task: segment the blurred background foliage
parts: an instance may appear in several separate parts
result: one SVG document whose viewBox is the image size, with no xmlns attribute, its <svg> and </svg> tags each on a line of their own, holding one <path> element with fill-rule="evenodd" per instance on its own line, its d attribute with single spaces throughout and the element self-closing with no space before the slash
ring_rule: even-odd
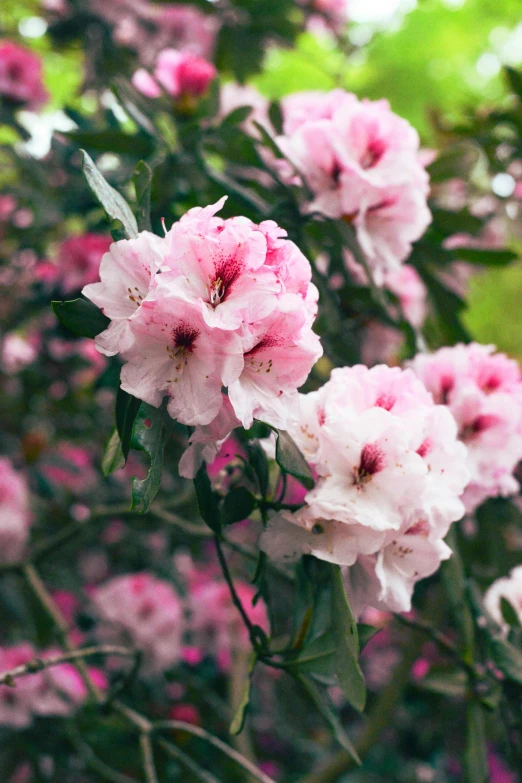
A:
<svg viewBox="0 0 522 783">
<path fill-rule="evenodd" d="M 266 53 L 262 72 L 251 80 L 261 92 L 274 99 L 297 90 L 343 87 L 373 99 L 386 96 L 394 110 L 412 122 L 427 148 L 453 141 L 453 127 L 464 124 L 472 136 L 477 117 L 494 107 L 498 111 L 513 105 L 503 66 L 519 67 L 522 62 L 522 8 L 520 0 L 353 0 L 350 9 L 351 21 L 341 47 L 326 36 L 317 36 L 309 32 L 300 34 L 293 48 L 270 47 Z M 64 106 L 87 113 L 96 109 L 96 103 L 88 91 L 81 91 L 83 75 L 81 44 L 69 41 L 58 49 L 47 35 L 39 0 L 10 0 L 0 5 L 0 28 L 9 35 L 15 34 L 28 46 L 44 56 L 45 83 L 51 97 L 41 122 Z M 522 330 L 513 327 L 522 323 L 519 304 L 522 293 L 522 264 L 516 264 L 504 269 L 490 269 L 470 281 L 468 308 L 462 319 L 472 337 L 482 342 L 494 342 L 501 349 L 522 360 Z M 9 143 L 17 139 L 13 128 L 0 125 L 0 142 Z M 520 239 L 513 235 L 511 244 L 518 251 Z M 0 183 L 5 182 L 6 168 L 0 167 Z"/>
</svg>

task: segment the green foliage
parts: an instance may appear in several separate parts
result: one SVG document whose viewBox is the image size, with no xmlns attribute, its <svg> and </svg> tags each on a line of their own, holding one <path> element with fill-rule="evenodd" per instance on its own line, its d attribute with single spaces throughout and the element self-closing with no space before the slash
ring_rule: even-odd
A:
<svg viewBox="0 0 522 783">
<path fill-rule="evenodd" d="M 163 470 L 163 457 L 166 443 L 172 431 L 173 423 L 163 407 L 155 408 L 142 402 L 133 423 L 130 447 L 147 453 L 150 459 L 150 466 L 146 478 L 142 480 L 133 477 L 132 484 L 132 497 L 131 508 L 142 514 L 147 512 L 160 487 Z"/>
<path fill-rule="evenodd" d="M 310 489 L 314 486 L 314 479 L 307 462 L 291 437 L 287 432 L 278 430 L 272 428 L 276 433 L 276 461 L 282 470 L 298 479 L 304 486 Z"/>
<path fill-rule="evenodd" d="M 81 298 L 64 302 L 56 301 L 51 302 L 52 307 L 61 324 L 76 336 L 81 337 L 93 338 L 106 329 L 110 321 L 91 301 Z"/>
<path fill-rule="evenodd" d="M 93 161 L 85 150 L 82 150 L 83 160 L 82 170 L 91 191 L 105 211 L 108 219 L 120 221 L 123 226 L 127 239 L 136 238 L 138 231 L 136 220 L 128 204 L 118 191 L 108 184 L 104 177 L 99 171 Z"/>
</svg>

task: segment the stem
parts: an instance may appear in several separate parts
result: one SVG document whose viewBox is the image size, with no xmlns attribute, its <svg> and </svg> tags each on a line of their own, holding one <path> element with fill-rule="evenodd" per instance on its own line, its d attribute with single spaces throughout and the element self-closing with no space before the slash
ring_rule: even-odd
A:
<svg viewBox="0 0 522 783">
<path fill-rule="evenodd" d="M 53 666 L 87 657 L 98 655 L 114 655 L 128 657 L 133 657 L 137 654 L 129 648 L 113 645 L 101 645 L 75 650 L 62 654 L 43 659 L 37 657 L 25 664 L 4 672 L 0 674 L 0 685 L 4 685 L 14 686 L 13 680 L 24 675 L 36 673 Z"/>
<path fill-rule="evenodd" d="M 214 537 L 219 562 L 220 564 L 223 575 L 229 587 L 230 593 L 234 604 L 238 610 L 249 633 L 250 639 L 254 649 L 257 649 L 257 641 L 254 627 L 243 606 L 235 589 L 232 576 L 227 563 L 221 546 L 221 542 L 218 536 Z"/>
<path fill-rule="evenodd" d="M 225 754 L 253 776 L 257 780 L 261 783 L 275 783 L 275 781 L 259 769 L 250 761 L 228 745 L 202 728 L 186 722 L 174 720 L 157 721 L 153 724 L 153 728 L 158 731 L 169 730 L 182 731 L 197 737 L 205 741 Z"/>
<path fill-rule="evenodd" d="M 159 783 L 154 762 L 153 749 L 150 735 L 148 732 L 142 731 L 140 734 L 140 747 L 142 755 L 145 776 L 147 783 Z"/>
<path fill-rule="evenodd" d="M 202 783 L 219 783 L 218 779 L 212 774 L 198 765 L 191 757 L 179 748 L 163 739 L 159 739 L 158 744 L 167 754 L 178 761 L 197 779 Z"/>
<path fill-rule="evenodd" d="M 67 731 L 70 740 L 75 749 L 86 765 L 99 775 L 112 783 L 139 783 L 135 778 L 114 769 L 101 759 L 81 737 L 77 730 L 73 730 L 69 727 Z"/>
</svg>

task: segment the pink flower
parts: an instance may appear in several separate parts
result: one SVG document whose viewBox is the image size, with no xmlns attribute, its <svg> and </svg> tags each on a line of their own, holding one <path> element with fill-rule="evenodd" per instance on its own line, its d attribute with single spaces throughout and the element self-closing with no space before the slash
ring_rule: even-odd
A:
<svg viewBox="0 0 522 783">
<path fill-rule="evenodd" d="M 132 80 L 135 87 L 149 97 L 154 98 L 159 97 L 162 87 L 167 94 L 175 98 L 186 96 L 199 97 L 205 93 L 210 83 L 215 77 L 217 72 L 213 64 L 196 54 L 169 48 L 164 50 L 158 55 L 154 71 L 154 79 L 143 69 L 138 69 L 134 75 Z"/>
<path fill-rule="evenodd" d="M 248 427 L 255 416 L 282 428 L 297 397 L 297 388 L 303 383 L 322 350 L 311 326 L 317 311 L 318 291 L 312 283 L 310 263 L 272 220 L 257 225 L 242 216 L 224 220 L 215 214 L 224 204 L 224 198 L 214 205 L 189 210 L 162 240 L 153 238 L 159 249 L 151 269 L 151 235 L 142 234 L 132 243 L 114 245 L 104 258 L 101 271 L 102 281 L 83 290 L 112 321 L 108 329 L 96 338 L 97 349 L 108 354 L 120 353 L 126 362 L 121 375 L 122 389 L 157 407 L 168 396 L 168 413 L 182 423 L 207 428 L 193 434 L 188 452 L 180 464 L 184 475 L 192 474 L 203 460 L 213 459 L 221 442 L 239 422 Z M 229 387 L 225 419 L 222 387 Z"/>
<path fill-rule="evenodd" d="M 467 512 L 471 512 L 488 497 L 507 496 L 517 493 L 520 488 L 513 474 L 522 456 L 522 378 L 517 363 L 501 353 L 494 353 L 495 347 L 473 344 L 441 349 L 432 355 L 418 355 L 411 364 L 414 371 L 432 393 L 436 402 L 446 405 L 456 419 L 460 438 L 467 446 L 470 481 L 463 496 Z"/>
<path fill-rule="evenodd" d="M 216 35 L 220 24 L 217 16 L 203 13 L 192 5 L 180 4 L 163 4 L 147 4 L 146 11 L 148 19 L 155 22 L 158 26 L 160 36 L 163 34 L 168 42 L 175 44 L 175 48 L 184 52 L 190 52 L 207 60 L 211 59 L 215 44 Z"/>
<path fill-rule="evenodd" d="M 134 646 L 144 654 L 143 671 L 150 676 L 157 675 L 171 668 L 180 660 L 182 636 L 184 631 L 183 609 L 180 599 L 170 584 L 147 573 L 140 573 L 116 577 L 95 589 L 91 598 L 95 613 L 100 621 L 97 631 L 98 636 L 105 641 L 116 641 Z"/>
<path fill-rule="evenodd" d="M 222 448 L 226 444 L 233 440 L 229 436 L 232 430 L 241 425 L 227 396 L 222 394 L 222 406 L 218 414 L 209 424 L 196 427 L 189 440 L 189 445 L 180 459 L 178 470 L 180 475 L 186 478 L 193 478 L 203 462 L 213 465 L 218 462 L 213 472 L 216 476 L 222 466 L 223 461 L 227 458 L 218 459 L 218 452 L 220 456 Z"/>
<path fill-rule="evenodd" d="M 97 480 L 97 475 L 93 468 L 92 461 L 92 454 L 82 447 L 66 442 L 61 442 L 56 447 L 53 453 L 49 455 L 41 468 L 42 473 L 51 483 L 74 493 L 81 493 L 92 489 Z"/>
<path fill-rule="evenodd" d="M 31 109 L 36 109 L 47 101 L 48 95 L 42 83 L 42 66 L 40 58 L 34 53 L 10 41 L 4 41 L 0 46 L 0 95 L 18 104 L 22 104 Z"/>
<path fill-rule="evenodd" d="M 38 353 L 33 340 L 32 342 L 26 338 L 14 332 L 10 332 L 4 336 L 1 347 L 1 369 L 7 374 L 16 374 L 26 366 L 32 363 L 37 358 Z"/>
<path fill-rule="evenodd" d="M 70 294 L 78 291 L 85 285 L 98 279 L 100 264 L 103 254 L 108 251 L 112 240 L 104 235 L 88 233 L 83 235 L 68 238 L 59 245 L 55 268 L 52 271 L 50 262 L 42 262 L 37 266 L 36 273 L 39 278 L 54 284 L 65 294 Z"/>
<path fill-rule="evenodd" d="M 455 422 L 444 406 L 435 406 L 431 396 L 410 371 L 380 366 L 370 369 L 360 366 L 333 370 L 331 378 L 319 391 L 302 396 L 299 416 L 289 430 L 318 477 L 316 485 L 305 497 L 305 506 L 295 513 L 276 516 L 261 539 L 261 545 L 271 557 L 291 559 L 306 552 L 326 561 L 348 566 L 347 579 L 358 611 L 367 606 L 398 611 L 408 611 L 414 584 L 418 579 L 432 574 L 451 553 L 442 540 L 452 522 L 462 517 L 464 509 L 459 497 L 469 477 L 465 464 L 467 450 L 458 442 Z"/>
<path fill-rule="evenodd" d="M 504 621 L 501 609 L 501 599 L 503 598 L 509 602 L 522 623 L 522 565 L 512 569 L 507 577 L 499 578 L 489 587 L 484 597 L 484 605 L 487 611 L 491 616 L 507 633 L 508 627 Z"/>
<path fill-rule="evenodd" d="M 29 503 L 29 491 L 24 477 L 13 468 L 7 457 L 0 457 L 0 561 L 5 563 L 15 561 L 22 557 L 26 544 L 32 519 Z"/>
<path fill-rule="evenodd" d="M 189 631 L 196 645 L 204 650 L 206 654 L 215 656 L 220 667 L 226 671 L 230 670 L 236 652 L 251 650 L 248 632 L 237 609 L 232 602 L 228 585 L 223 581 L 213 579 L 210 574 L 199 579 L 190 589 L 189 604 L 191 612 Z M 235 581 L 236 592 L 251 622 L 269 633 L 269 623 L 265 603 L 260 599 L 254 606 L 253 599 L 257 591 L 252 585 L 239 581 Z"/>
<path fill-rule="evenodd" d="M 65 717 L 71 715 L 85 700 L 87 696 L 86 688 L 77 670 L 72 664 L 65 663 L 52 666 L 39 672 L 22 676 L 16 679 L 16 687 L 0 686 L 0 724 L 18 728 L 25 728 L 31 724 L 35 716 L 50 716 Z M 44 659 L 60 655 L 61 651 L 57 649 L 50 649 L 46 651 L 38 651 L 30 643 L 22 643 L 15 646 L 0 649 L 0 673 L 30 662 L 35 658 Z M 106 687 L 107 683 L 102 673 L 95 669 L 88 670 L 101 688 Z"/>
<path fill-rule="evenodd" d="M 406 320 L 410 322 L 413 327 L 418 328 L 423 324 L 427 314 L 427 289 L 415 268 L 407 264 L 403 264 L 400 268 L 388 272 L 386 276 L 384 286 L 398 297 L 402 312 Z"/>
<path fill-rule="evenodd" d="M 96 338 L 96 346 L 100 352 L 110 356 L 125 349 L 132 336 L 128 324 L 149 292 L 150 285 L 162 263 L 168 246 L 166 240 L 144 231 L 137 238 L 128 240 L 124 239 L 111 244 L 107 251 L 103 256 L 99 265 L 99 275 L 101 282 L 92 282 L 83 288 L 82 293 L 101 309 L 104 314 L 112 320 L 108 329 Z M 99 278 L 97 268 L 95 278 Z"/>
<path fill-rule="evenodd" d="M 428 176 L 419 159 L 419 137 L 410 124 L 392 112 L 387 101 L 360 101 L 352 94 L 337 89 L 331 93 L 303 93 L 290 96 L 283 101 L 283 135 L 276 140 L 284 154 L 295 166 L 314 195 L 307 207 L 308 211 L 318 211 L 331 218 L 342 218 L 355 226 L 358 239 L 380 284 L 383 272 L 397 267 L 409 254 L 412 243 L 421 236 L 432 218 L 426 204 Z"/>
<path fill-rule="evenodd" d="M 489 750 L 488 755 L 489 776 L 490 783 L 516 783 L 517 775 L 509 770 L 500 756 L 491 750 Z"/>
</svg>

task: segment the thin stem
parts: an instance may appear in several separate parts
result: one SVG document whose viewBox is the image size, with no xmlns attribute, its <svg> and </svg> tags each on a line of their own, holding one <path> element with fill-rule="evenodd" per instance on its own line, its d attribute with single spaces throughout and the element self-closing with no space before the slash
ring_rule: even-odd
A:
<svg viewBox="0 0 522 783">
<path fill-rule="evenodd" d="M 238 610 L 247 629 L 254 649 L 257 649 L 257 640 L 254 627 L 243 606 L 234 586 L 233 579 L 221 546 L 221 542 L 218 536 L 214 537 L 219 562 L 220 564 L 223 575 L 229 587 L 230 593 L 234 604 Z"/>
<path fill-rule="evenodd" d="M 150 733 L 143 731 L 140 734 L 140 747 L 142 755 L 145 776 L 147 783 L 159 783 L 154 760 L 152 743 Z"/>
<path fill-rule="evenodd" d="M 112 655 L 127 657 L 134 657 L 137 653 L 132 649 L 114 645 L 100 645 L 76 650 L 44 659 L 36 657 L 25 664 L 16 667 L 10 670 L 0 673 L 0 685 L 4 685 L 14 686 L 14 680 L 19 677 L 30 674 L 34 674 L 43 670 L 63 663 L 76 661 L 83 658 L 98 655 L 103 655 L 107 656 Z"/>
<path fill-rule="evenodd" d="M 167 754 L 181 763 L 188 771 L 194 775 L 194 778 L 200 781 L 200 783 L 219 783 L 219 781 L 213 774 L 199 766 L 191 757 L 179 748 L 163 739 L 159 739 L 157 743 Z"/>
<path fill-rule="evenodd" d="M 135 778 L 114 769 L 98 756 L 86 742 L 81 737 L 78 731 L 68 728 L 68 734 L 69 738 L 76 751 L 88 767 L 89 767 L 100 776 L 112 783 L 139 783 Z"/>
<path fill-rule="evenodd" d="M 167 720 L 163 721 L 158 721 L 153 724 L 153 728 L 158 731 L 167 730 L 173 730 L 185 732 L 201 739 L 221 751 L 234 761 L 253 776 L 257 780 L 261 783 L 275 783 L 275 781 L 258 768 L 240 753 L 219 739 L 202 728 L 186 722 L 173 720 Z"/>
<path fill-rule="evenodd" d="M 45 586 L 33 564 L 27 563 L 22 566 L 22 572 L 31 591 L 49 617 L 52 621 L 58 633 L 63 647 L 70 653 L 76 652 L 76 648 L 70 643 L 68 636 L 69 629 L 67 623 L 60 610 Z M 79 658 L 75 663 L 75 665 L 89 694 L 93 700 L 99 703 L 103 700 L 102 694 L 93 681 L 83 658 Z"/>
</svg>

